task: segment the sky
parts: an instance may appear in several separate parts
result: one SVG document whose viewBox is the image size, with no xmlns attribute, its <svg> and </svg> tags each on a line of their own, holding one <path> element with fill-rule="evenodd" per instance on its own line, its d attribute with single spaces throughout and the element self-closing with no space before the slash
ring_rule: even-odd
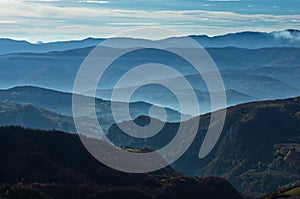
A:
<svg viewBox="0 0 300 199">
<path fill-rule="evenodd" d="M 9 38 L 34 42 L 42 41 L 45 42 L 63 40 L 75 40 L 90 37 L 104 38 L 117 36 L 124 31 L 140 28 L 162 28 L 178 32 L 178 35 L 201 35 L 203 34 L 211 36 L 224 34 L 232 32 L 251 31 L 259 31 L 268 32 L 286 29 L 300 29 L 300 0 L 150 0 L 57 0 L 0 0 L 1 5 L 0 12 L 0 38 Z M 160 39 L 157 35 L 151 39 Z M 142 34 L 136 37 L 144 37 Z"/>
</svg>

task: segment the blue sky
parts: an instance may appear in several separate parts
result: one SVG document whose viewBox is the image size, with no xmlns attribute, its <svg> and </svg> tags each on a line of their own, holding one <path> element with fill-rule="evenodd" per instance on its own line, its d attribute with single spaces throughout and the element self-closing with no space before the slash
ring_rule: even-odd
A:
<svg viewBox="0 0 300 199">
<path fill-rule="evenodd" d="M 268 32 L 277 30 L 281 30 L 289 28 L 300 29 L 300 5 L 299 0 L 186 0 L 133 0 L 129 1 L 121 0 L 67 0 L 63 1 L 59 0 L 0 0 L 1 5 L 0 18 L 0 37 L 7 37 L 17 39 L 25 39 L 33 42 L 76 39 L 80 39 L 88 37 L 111 37 L 118 36 L 121 32 L 132 29 L 148 27 L 159 28 L 164 28 L 177 31 L 184 35 L 197 34 L 217 35 L 232 32 L 238 32 L 247 30 Z"/>
</svg>

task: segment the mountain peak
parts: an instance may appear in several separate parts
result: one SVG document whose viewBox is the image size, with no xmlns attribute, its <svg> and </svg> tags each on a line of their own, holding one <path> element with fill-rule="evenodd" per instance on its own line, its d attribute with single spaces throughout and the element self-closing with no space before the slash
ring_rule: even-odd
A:
<svg viewBox="0 0 300 199">
<path fill-rule="evenodd" d="M 300 33 L 300 30 L 296 29 L 286 29 L 286 31 L 293 33 Z"/>
</svg>

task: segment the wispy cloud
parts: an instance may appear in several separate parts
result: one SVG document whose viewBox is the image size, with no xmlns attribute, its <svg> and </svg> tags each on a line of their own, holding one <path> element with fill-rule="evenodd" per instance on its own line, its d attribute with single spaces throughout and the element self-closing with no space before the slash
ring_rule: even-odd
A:
<svg viewBox="0 0 300 199">
<path fill-rule="evenodd" d="M 209 2 L 239 2 L 242 0 L 206 0 Z"/>
<path fill-rule="evenodd" d="M 7 20 L 0 20 L 0 25 L 3 24 L 15 24 L 16 22 L 17 21 Z"/>
<path fill-rule="evenodd" d="M 275 38 L 290 40 L 292 42 L 296 41 L 300 41 L 300 33 L 298 32 L 293 33 L 289 31 L 281 31 L 277 32 L 274 32 L 273 34 Z"/>
<path fill-rule="evenodd" d="M 110 3 L 110 1 L 98 0 L 82 0 L 77 2 L 82 3 L 87 3 L 102 4 L 106 4 Z"/>
<path fill-rule="evenodd" d="M 20 0 L 23 2 L 60 2 L 60 0 Z"/>
<path fill-rule="evenodd" d="M 281 30 L 287 28 L 298 28 L 300 15 L 292 14 L 247 14 L 225 11 L 216 11 L 196 9 L 194 10 L 157 10 L 135 9 L 120 9 L 107 7 L 86 5 L 87 4 L 98 2 L 97 4 L 110 4 L 110 1 L 82 0 L 81 3 L 74 1 L 62 4 L 57 0 L 31 0 L 27 1 L 9 0 L 0 0 L 1 5 L 3 8 L 0 13 L 0 37 L 14 37 L 32 40 L 47 40 L 84 37 L 93 36 L 102 37 L 109 36 L 113 36 L 129 28 L 154 27 L 171 28 L 184 34 L 207 34 L 212 35 L 245 30 L 260 30 L 264 31 L 273 30 Z M 216 0 L 206 0 L 209 1 L 218 1 Z"/>
<path fill-rule="evenodd" d="M 106 23 L 107 25 L 120 26 L 120 25 L 123 26 L 158 26 L 162 24 L 158 23 L 154 23 L 148 22 L 149 23 L 143 22 L 109 22 L 111 23 Z"/>
</svg>

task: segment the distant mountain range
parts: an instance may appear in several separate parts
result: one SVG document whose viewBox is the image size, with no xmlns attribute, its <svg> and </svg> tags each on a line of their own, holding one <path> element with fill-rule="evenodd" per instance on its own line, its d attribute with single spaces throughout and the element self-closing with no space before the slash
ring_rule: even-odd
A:
<svg viewBox="0 0 300 199">
<path fill-rule="evenodd" d="M 232 47 L 224 48 L 208 48 L 206 49 L 217 65 L 221 73 L 228 94 L 227 98 L 228 106 L 256 100 L 275 99 L 300 96 L 300 48 L 282 48 L 244 49 Z M 0 56 L 0 84 L 2 88 L 7 88 L 26 85 L 36 85 L 40 87 L 51 88 L 55 90 L 63 90 L 68 92 L 72 92 L 76 74 L 85 56 L 92 50 L 92 46 L 87 48 L 74 49 L 66 51 L 43 53 L 20 53 Z M 111 92 L 118 79 L 134 66 L 151 62 L 155 62 L 168 65 L 180 72 L 189 82 L 195 91 L 199 101 L 202 106 L 202 111 L 198 113 L 189 112 L 184 114 L 191 114 L 196 115 L 211 112 L 207 87 L 202 77 L 198 74 L 196 74 L 195 69 L 183 60 L 178 60 L 172 55 L 168 53 L 151 49 L 145 49 L 120 58 L 110 66 L 101 80 L 98 88 L 97 97 L 110 100 Z M 162 90 L 152 86 L 147 86 L 145 91 L 140 94 L 133 95 L 132 102 L 138 101 L 142 101 L 167 107 L 180 111 L 174 100 L 170 101 L 173 97 Z M 157 79 L 161 83 L 173 83 L 181 91 L 181 95 L 188 97 L 185 91 L 187 88 L 180 84 L 176 84 L 178 78 L 171 75 L 168 79 Z M 120 51 L 120 49 L 110 48 L 106 50 L 115 51 Z M 120 91 L 126 91 L 127 87 L 122 88 L 116 88 Z M 149 96 L 148 91 L 157 94 Z M 214 73 L 204 74 L 214 77 Z M 194 49 L 185 49 L 192 53 Z M 146 74 L 138 74 L 142 76 Z M 90 77 L 86 77 L 87 81 Z"/>
<path fill-rule="evenodd" d="M 67 132 L 77 132 L 74 125 L 73 118 L 52 112 L 38 107 L 30 104 L 21 104 L 10 102 L 0 103 L 0 126 L 12 125 L 25 127 L 30 128 L 47 130 L 51 130 L 55 129 L 60 130 Z"/>
<path fill-rule="evenodd" d="M 271 33 L 259 32 L 252 32 L 250 31 L 246 32 L 232 33 L 224 35 L 212 37 L 202 36 L 190 36 L 194 39 L 199 42 L 202 46 L 207 47 L 221 47 L 232 46 L 242 48 L 255 49 L 259 48 L 282 47 L 299 47 L 300 37 L 300 30 L 288 29 L 287 30 L 270 32 Z"/>
<path fill-rule="evenodd" d="M 2 111 L 0 125 L 18 125 L 32 128 L 49 129 L 54 129 L 63 130 L 69 132 L 74 132 L 75 129 L 72 117 L 72 94 L 37 87 L 26 86 L 22 87 L 17 87 L 6 90 L 0 90 L 0 111 Z M 111 106 L 111 102 L 106 100 L 96 99 L 96 110 L 97 116 L 102 128 L 106 131 L 115 121 L 112 115 Z M 141 115 L 148 115 L 151 104 L 143 102 L 135 102 L 129 104 L 131 116 L 135 118 Z M 181 113 L 167 108 L 166 110 L 167 116 L 166 120 L 175 122 L 181 120 Z M 116 102 L 116 107 L 126 103 L 120 102 Z M 81 117 L 86 117 L 83 110 Z M 155 106 L 159 109 L 162 109 L 162 107 Z M 122 110 L 120 110 L 120 114 L 122 114 Z M 84 105 L 81 106 L 84 110 Z M 187 115 L 186 115 L 186 117 L 192 117 Z M 159 115 L 156 116 L 160 119 Z"/>
<path fill-rule="evenodd" d="M 227 179 L 243 193 L 249 196 L 254 195 L 263 195 L 283 186 L 287 186 L 299 183 L 300 173 L 300 97 L 288 99 L 258 102 L 244 104 L 228 108 L 226 122 L 220 139 L 211 154 L 203 159 L 198 158 L 199 149 L 206 133 L 210 119 L 210 114 L 201 115 L 200 120 L 200 124 L 196 138 L 191 146 L 183 156 L 172 165 L 176 170 L 188 175 L 199 176 L 222 176 Z M 149 139 L 134 138 L 122 132 L 117 125 L 113 125 L 110 129 L 108 135 L 111 141 L 117 145 L 138 148 L 147 148 L 158 149 L 164 146 L 171 141 L 177 131 L 179 124 L 175 123 L 167 123 L 159 133 Z M 135 121 L 135 123 L 142 125 L 150 119 L 147 117 L 139 117 Z"/>
<path fill-rule="evenodd" d="M 262 32 L 241 32 L 211 37 L 204 35 L 195 35 L 189 36 L 192 38 L 204 47 L 215 47 L 220 48 L 232 46 L 233 47 L 253 49 L 262 48 L 285 47 L 300 47 L 300 30 L 286 29 L 288 30 L 278 31 L 268 33 Z M 0 54 L 16 53 L 25 52 L 44 53 L 52 51 L 61 51 L 79 48 L 83 48 L 97 45 L 106 39 L 99 38 L 87 38 L 83 40 L 71 41 L 65 41 L 33 44 L 26 41 L 17 41 L 15 40 L 2 38 L 0 41 Z M 153 41 L 144 39 L 118 38 L 111 38 L 114 40 L 109 47 L 120 47 L 127 48 L 143 46 L 146 44 L 150 47 L 160 47 L 164 48 L 183 47 L 187 47 L 185 42 L 181 41 L 183 37 L 174 38 L 176 37 Z"/>
<path fill-rule="evenodd" d="M 0 198 L 155 198 L 192 198 L 199 197 L 215 199 L 220 198 L 243 199 L 239 192 L 248 197 L 267 196 L 263 199 L 280 198 L 298 198 L 300 190 L 300 30 L 287 30 L 267 33 L 257 32 L 244 32 L 212 37 L 201 35 L 190 36 L 196 41 L 203 45 L 219 69 L 224 83 L 227 102 L 227 116 L 221 137 L 211 153 L 203 159 L 198 158 L 199 150 L 206 134 L 212 111 L 210 94 L 204 79 L 189 62 L 169 52 L 153 48 L 171 49 L 190 53 L 191 57 L 196 57 L 195 49 L 185 43 L 187 37 L 177 37 L 154 41 L 129 38 L 113 38 L 111 44 L 104 48 L 110 52 L 121 52 L 147 44 L 148 48 L 131 52 L 114 61 L 106 71 L 105 75 L 100 81 L 96 90 L 95 107 L 99 123 L 111 141 L 122 148 L 140 153 L 158 149 L 170 142 L 178 129 L 183 114 L 185 124 L 201 117 L 197 135 L 187 152 L 169 167 L 148 174 L 127 174 L 110 169 L 98 162 L 86 151 L 77 135 L 71 134 L 76 131 L 72 110 L 72 95 L 74 81 L 79 68 L 85 58 L 97 44 L 101 43 L 105 39 L 89 38 L 78 41 L 69 41 L 33 44 L 26 41 L 18 41 L 0 38 L 0 98 Z M 111 92 L 125 93 L 137 84 L 116 86 L 116 82 L 133 67 L 148 63 L 158 63 L 170 66 L 181 74 L 188 81 L 195 93 L 200 106 L 200 113 L 193 106 L 187 107 L 188 111 L 181 113 L 178 101 L 172 92 L 159 84 L 172 84 L 179 90 L 178 96 L 186 100 L 191 100 L 191 94 L 187 92 L 190 88 L 180 83 L 178 75 L 165 78 L 155 77 L 158 84 L 144 85 L 133 93 L 128 103 L 122 98 L 114 101 L 119 114 L 124 115 L 123 105 L 129 106 L 131 118 L 137 124 L 143 126 L 150 122 L 149 111 L 152 106 L 160 110 L 165 109 L 167 114 L 166 123 L 161 131 L 152 137 L 145 139 L 131 137 L 120 129 L 114 120 L 111 108 Z M 92 133 L 87 135 L 91 140 L 99 132 L 89 121 L 86 113 L 87 105 L 83 103 L 80 107 L 82 114 L 75 119 L 87 119 L 86 126 Z M 205 65 L 207 70 L 203 75 L 213 79 L 217 75 Z M 156 115 L 155 121 L 161 123 L 165 115 Z M 83 99 L 93 99 L 83 93 L 75 95 Z M 142 79 L 147 79 L 147 74 L 135 74 Z M 219 94 L 223 90 L 214 90 L 214 94 Z M 90 81 L 90 76 L 84 76 L 86 81 Z M 126 119 L 120 122 L 124 124 L 130 122 Z M 143 133 L 132 128 L 133 133 Z M 198 177 L 183 177 L 179 172 L 185 175 Z M 202 176 L 222 176 L 204 178 Z M 100 59 L 112 59 L 108 56 Z M 230 183 L 237 187 L 237 192 Z"/>
<path fill-rule="evenodd" d="M 135 102 L 142 101 L 149 103 L 153 103 L 163 107 L 167 107 L 180 112 L 181 111 L 180 104 L 178 101 L 177 96 L 191 104 L 191 96 L 188 88 L 184 88 L 180 90 L 176 97 L 171 91 L 169 91 L 164 88 L 154 84 L 151 85 L 146 85 L 141 89 L 136 91 L 131 97 L 131 102 Z M 253 101 L 257 101 L 259 98 L 254 97 L 240 92 L 233 89 L 228 89 L 230 90 L 226 90 L 227 106 L 230 106 L 247 102 Z M 211 112 L 211 101 L 209 92 L 195 89 L 194 91 L 197 98 L 199 102 L 200 112 L 203 113 Z M 124 96 L 125 100 L 126 95 L 131 88 L 125 88 L 117 89 L 113 90 L 109 89 L 97 90 L 97 96 L 105 99 L 110 100 L 112 92 L 118 92 L 118 96 Z M 185 107 L 185 110 L 190 114 L 196 116 L 200 113 L 196 111 L 195 107 Z M 176 82 L 176 78 L 169 80 Z M 149 95 L 149 93 L 155 93 L 155 95 Z M 166 82 L 163 79 L 162 82 Z M 218 95 L 218 93 L 215 94 Z"/>
<path fill-rule="evenodd" d="M 83 40 L 75 41 L 63 41 L 59 42 L 43 43 L 34 44 L 27 41 L 22 41 L 14 40 L 6 38 L 2 38 L 1 40 L 0 38 L 0 54 L 17 53 L 25 52 L 40 53 L 44 53 L 52 51 L 61 51 L 68 50 L 76 48 L 81 48 L 94 46 L 99 44 L 104 39 L 98 39 L 88 38 Z"/>
</svg>

